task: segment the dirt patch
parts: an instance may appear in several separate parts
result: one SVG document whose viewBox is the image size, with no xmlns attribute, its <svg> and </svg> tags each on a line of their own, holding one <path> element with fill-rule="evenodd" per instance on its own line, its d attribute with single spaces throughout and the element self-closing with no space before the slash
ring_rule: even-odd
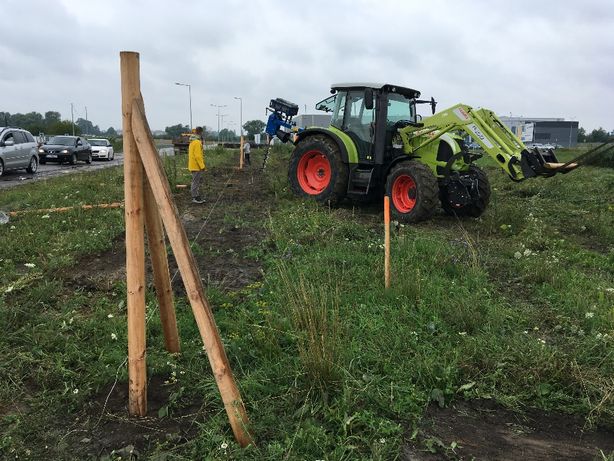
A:
<svg viewBox="0 0 614 461">
<path fill-rule="evenodd" d="M 249 256 L 249 250 L 259 245 L 266 236 L 265 224 L 272 199 L 265 183 L 265 175 L 259 170 L 224 168 L 220 167 L 207 173 L 201 191 L 206 200 L 205 204 L 192 204 L 188 188 L 174 197 L 204 283 L 230 290 L 239 289 L 263 277 L 260 261 Z M 100 254 L 86 256 L 76 264 L 68 279 L 69 284 L 107 292 L 115 282 L 125 280 L 125 242 L 123 233 L 114 242 L 111 249 Z M 174 289 L 177 294 L 183 294 L 183 286 L 174 257 L 169 253 L 169 264 Z M 151 268 L 147 260 L 148 281 L 151 282 Z"/>
<path fill-rule="evenodd" d="M 73 419 L 69 426 L 66 452 L 76 459 L 99 459 L 115 455 L 114 459 L 140 459 L 143 454 L 156 447 L 165 444 L 173 446 L 181 445 L 198 433 L 198 423 L 204 421 L 207 416 L 204 406 L 196 402 L 175 402 L 170 411 L 169 404 L 177 390 L 178 384 L 169 384 L 162 377 L 154 376 L 148 381 L 148 409 L 147 416 L 142 418 L 133 418 L 128 416 L 127 406 L 128 398 L 128 383 L 122 382 L 110 385 L 99 394 L 93 397 L 87 408 Z"/>
<path fill-rule="evenodd" d="M 504 461 L 520 460 L 543 461 L 575 461 L 601 459 L 601 451 L 606 455 L 614 452 L 614 434 L 606 429 L 583 430 L 584 420 L 574 416 L 559 414 L 549 414 L 533 409 L 522 415 L 503 408 L 490 400 L 477 400 L 459 403 L 450 408 L 430 407 L 419 426 L 418 435 L 403 448 L 401 459 L 405 461 L 430 461 L 446 459 Z"/>
</svg>

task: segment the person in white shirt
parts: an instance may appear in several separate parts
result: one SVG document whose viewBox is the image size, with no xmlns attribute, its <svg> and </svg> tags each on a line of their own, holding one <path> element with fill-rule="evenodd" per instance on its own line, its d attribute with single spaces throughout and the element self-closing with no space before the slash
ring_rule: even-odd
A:
<svg viewBox="0 0 614 461">
<path fill-rule="evenodd" d="M 246 164 L 251 166 L 250 155 L 250 151 L 251 147 L 249 143 L 250 142 L 246 140 L 244 143 L 243 148 L 244 157 Z"/>
</svg>

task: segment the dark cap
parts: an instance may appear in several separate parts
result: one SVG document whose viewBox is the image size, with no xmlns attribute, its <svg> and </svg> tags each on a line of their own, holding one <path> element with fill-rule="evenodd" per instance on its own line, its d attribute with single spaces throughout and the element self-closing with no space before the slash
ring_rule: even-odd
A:
<svg viewBox="0 0 614 461">
<path fill-rule="evenodd" d="M 203 132 L 203 128 L 199 126 L 200 127 L 196 127 L 195 129 L 196 133 L 201 133 Z"/>
</svg>

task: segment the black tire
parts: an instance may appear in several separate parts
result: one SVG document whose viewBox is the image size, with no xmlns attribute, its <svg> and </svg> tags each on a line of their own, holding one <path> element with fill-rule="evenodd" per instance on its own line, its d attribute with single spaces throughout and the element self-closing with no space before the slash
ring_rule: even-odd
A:
<svg viewBox="0 0 614 461">
<path fill-rule="evenodd" d="M 440 187 L 440 200 L 445 213 L 451 216 L 464 217 L 478 217 L 482 215 L 486 209 L 489 203 L 491 192 L 490 183 L 486 174 L 481 168 L 471 165 L 469 169 L 469 174 L 478 180 L 478 197 L 472 203 L 462 206 L 456 206 L 451 203 L 448 197 L 448 192 L 446 187 Z"/>
<path fill-rule="evenodd" d="M 0 158 L 0 178 L 4 173 L 4 164 L 2 160 Z"/>
<path fill-rule="evenodd" d="M 348 165 L 343 162 L 339 148 L 333 140 L 325 135 L 314 135 L 301 140 L 294 150 L 289 163 L 288 177 L 291 189 L 295 195 L 314 199 L 318 202 L 332 205 L 336 205 L 346 196 L 349 172 Z"/>
<path fill-rule="evenodd" d="M 438 207 L 438 183 L 437 179 L 429 167 L 416 160 L 409 160 L 398 163 L 392 167 L 388 175 L 386 183 L 386 193 L 390 198 L 392 216 L 399 221 L 409 223 L 415 223 L 429 218 Z"/>
<path fill-rule="evenodd" d="M 86 160 L 86 164 L 91 164 L 92 162 L 92 154 L 90 153 L 88 153 L 88 156 Z"/>
<path fill-rule="evenodd" d="M 112 154 L 107 156 L 107 161 L 109 161 L 109 162 L 113 160 L 114 158 L 114 151 Z"/>
<path fill-rule="evenodd" d="M 28 173 L 33 174 L 37 172 L 38 168 L 38 162 L 36 157 L 32 155 L 31 160 L 26 170 Z"/>
<path fill-rule="evenodd" d="M 77 161 L 77 157 L 76 153 L 73 153 L 70 158 L 69 162 L 71 165 L 75 165 Z"/>
</svg>

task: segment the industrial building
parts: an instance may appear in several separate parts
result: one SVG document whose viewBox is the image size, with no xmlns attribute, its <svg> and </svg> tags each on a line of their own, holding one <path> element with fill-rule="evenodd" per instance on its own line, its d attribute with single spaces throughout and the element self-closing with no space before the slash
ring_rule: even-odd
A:
<svg viewBox="0 0 614 461">
<path fill-rule="evenodd" d="M 540 118 L 499 116 L 502 122 L 517 136 L 526 144 L 534 143 L 549 144 L 556 146 L 569 147 L 575 147 L 577 144 L 577 139 L 579 122 L 566 120 L 563 118 Z"/>
</svg>

